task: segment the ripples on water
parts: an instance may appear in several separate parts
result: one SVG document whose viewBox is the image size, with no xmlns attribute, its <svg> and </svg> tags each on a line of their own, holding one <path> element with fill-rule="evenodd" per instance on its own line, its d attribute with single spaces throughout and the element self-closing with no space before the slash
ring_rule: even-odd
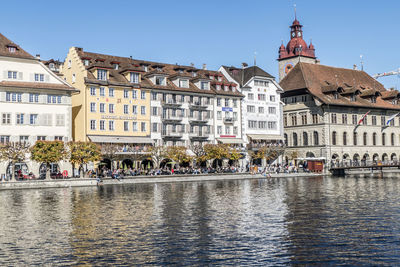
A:
<svg viewBox="0 0 400 267">
<path fill-rule="evenodd" d="M 400 183 L 399 176 L 384 177 L 360 176 L 340 178 L 316 177 L 180 183 L 145 185 L 106 186 L 102 188 L 78 188 L 0 191 L 0 265 L 166 265 L 295 265 L 299 264 L 312 265 L 342 264 L 353 265 L 396 265 L 400 263 Z"/>
</svg>

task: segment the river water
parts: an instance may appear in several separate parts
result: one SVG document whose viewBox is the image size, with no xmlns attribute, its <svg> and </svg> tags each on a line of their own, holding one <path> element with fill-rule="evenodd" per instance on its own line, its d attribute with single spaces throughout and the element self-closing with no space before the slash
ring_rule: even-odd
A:
<svg viewBox="0 0 400 267">
<path fill-rule="evenodd" d="M 138 185 L 117 185 L 100 188 L 76 188 L 0 191 L 0 265 L 18 266 L 23 265 L 186 265 L 194 266 L 213 265 L 250 265 L 267 266 L 290 265 L 400 265 L 400 175 L 383 176 L 355 176 L 343 178 L 320 177 L 298 178 L 273 178 L 253 180 L 218 181 Z"/>
</svg>

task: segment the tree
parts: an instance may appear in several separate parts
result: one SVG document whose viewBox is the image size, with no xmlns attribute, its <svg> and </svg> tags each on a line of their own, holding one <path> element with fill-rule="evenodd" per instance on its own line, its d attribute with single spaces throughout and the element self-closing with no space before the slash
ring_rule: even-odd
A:
<svg viewBox="0 0 400 267">
<path fill-rule="evenodd" d="M 114 162 L 118 157 L 117 153 L 122 151 L 121 145 L 109 143 L 111 144 L 103 144 L 101 147 L 101 154 L 103 157 L 104 158 L 108 158 L 111 162 L 111 171 L 113 171 L 114 167 Z"/>
<path fill-rule="evenodd" d="M 25 142 L 9 142 L 0 146 L 0 160 L 5 160 L 9 161 L 10 168 L 11 174 L 11 180 L 15 180 L 15 173 L 14 166 L 15 168 L 15 163 L 19 162 L 23 162 L 28 157 L 26 156 L 29 152 L 29 144 Z"/>
<path fill-rule="evenodd" d="M 101 159 L 101 152 L 99 147 L 97 144 L 90 142 L 70 142 L 68 143 L 69 151 L 69 156 L 70 162 L 73 164 L 74 168 L 76 163 L 79 167 L 80 176 L 82 177 L 83 175 L 83 165 L 89 163 L 87 162 L 92 162 L 97 161 Z"/>
<path fill-rule="evenodd" d="M 61 141 L 37 141 L 34 146 L 32 146 L 30 150 L 31 152 L 31 159 L 37 162 L 46 164 L 46 179 L 50 179 L 50 164 L 55 162 L 59 162 L 67 157 L 67 152 L 64 143 Z"/>
<path fill-rule="evenodd" d="M 183 146 L 171 146 L 166 148 L 166 157 L 176 162 L 181 165 L 182 164 L 190 162 L 192 158 L 187 153 L 187 148 Z"/>
<path fill-rule="evenodd" d="M 282 146 L 268 145 L 264 145 L 266 146 L 262 146 L 255 155 L 256 158 L 266 159 L 267 161 L 275 159 L 280 155 L 282 155 L 284 151 L 284 149 Z"/>
<path fill-rule="evenodd" d="M 241 155 L 238 149 L 233 147 L 230 147 L 229 154 L 229 160 L 230 160 L 236 163 L 241 157 Z"/>
<path fill-rule="evenodd" d="M 221 160 L 225 158 L 229 158 L 230 153 L 229 152 L 229 145 L 225 144 L 208 144 L 204 145 L 204 150 L 206 154 L 206 157 L 208 160 L 215 159 Z"/>
<path fill-rule="evenodd" d="M 194 155 L 194 159 L 196 163 L 196 165 L 198 165 L 202 162 L 203 162 L 207 160 L 207 156 L 205 150 L 204 151 L 204 146 L 201 144 L 197 145 L 192 145 L 190 148 Z"/>
<path fill-rule="evenodd" d="M 154 146 L 149 148 L 149 151 L 151 159 L 153 162 L 156 168 L 159 168 L 162 160 L 165 158 L 166 154 L 166 148 L 163 146 Z"/>
</svg>

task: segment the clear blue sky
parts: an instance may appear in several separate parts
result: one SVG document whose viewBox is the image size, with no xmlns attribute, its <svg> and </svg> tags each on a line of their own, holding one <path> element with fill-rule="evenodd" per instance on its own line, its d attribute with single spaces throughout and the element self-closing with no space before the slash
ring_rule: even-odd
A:
<svg viewBox="0 0 400 267">
<path fill-rule="evenodd" d="M 278 0 L 274 1 L 232 1 L 188 1 L 119 1 L 83 1 L 21 1 L 2 1 L 0 21 L 1 32 L 33 55 L 41 54 L 42 58 L 64 59 L 70 46 L 81 46 L 87 51 L 112 54 L 168 63 L 189 64 L 193 62 L 198 68 L 205 62 L 209 69 L 216 69 L 221 65 L 231 65 L 240 66 L 241 62 L 253 63 L 254 52 L 257 51 L 257 64 L 268 72 L 277 77 L 277 63 L 278 49 L 282 39 L 286 45 L 289 39 L 289 26 L 294 19 L 293 4 L 297 5 L 297 17 L 304 26 L 304 39 L 308 42 L 311 38 L 316 48 L 316 54 L 322 64 L 350 68 L 355 64 L 360 64 L 360 53 L 364 56 L 364 70 L 371 74 L 393 70 L 400 67 L 399 31 L 400 1 L 363 1 L 359 0 L 309 1 Z M 395 86 L 400 90 L 400 78 L 396 76 L 378 79 L 387 87 Z"/>
</svg>

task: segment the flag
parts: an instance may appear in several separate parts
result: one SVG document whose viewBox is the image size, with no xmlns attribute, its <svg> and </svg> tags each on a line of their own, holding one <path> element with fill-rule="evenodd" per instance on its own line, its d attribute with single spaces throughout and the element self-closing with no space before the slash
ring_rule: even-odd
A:
<svg viewBox="0 0 400 267">
<path fill-rule="evenodd" d="M 386 123 L 387 127 L 393 119 L 400 114 L 400 113 L 397 113 L 388 118 L 387 122 Z"/>
<path fill-rule="evenodd" d="M 364 114 L 360 120 L 359 120 L 357 125 L 360 125 L 368 114 L 369 114 L 370 111 L 368 111 L 368 112 Z"/>
</svg>

